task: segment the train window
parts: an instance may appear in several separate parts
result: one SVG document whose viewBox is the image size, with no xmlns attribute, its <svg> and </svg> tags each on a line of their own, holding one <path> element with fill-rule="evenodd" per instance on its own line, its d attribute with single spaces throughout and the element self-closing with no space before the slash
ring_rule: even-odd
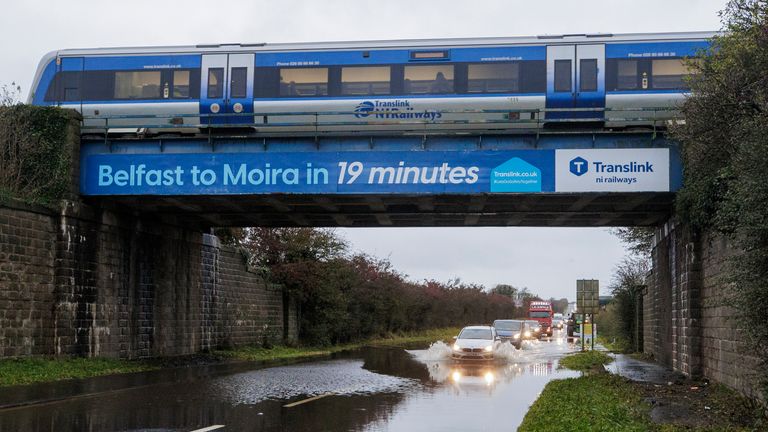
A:
<svg viewBox="0 0 768 432">
<path fill-rule="evenodd" d="M 126 72 L 115 72 L 115 80 L 114 99 L 157 99 L 161 98 L 161 71 L 130 71 Z"/>
<path fill-rule="evenodd" d="M 223 82 L 224 68 L 209 68 L 208 73 L 208 78 L 207 97 L 210 99 L 218 99 L 223 98 Z"/>
<path fill-rule="evenodd" d="M 279 96 L 279 69 L 270 67 L 268 68 L 256 67 L 254 75 L 254 97 L 259 98 L 271 98 Z"/>
<path fill-rule="evenodd" d="M 172 91 L 173 98 L 183 99 L 190 98 L 190 70 L 174 70 L 173 73 L 173 93 Z"/>
<path fill-rule="evenodd" d="M 472 64 L 468 65 L 468 82 L 467 93 L 495 93 L 518 92 L 520 89 L 520 63 L 500 63 L 498 64 Z"/>
<path fill-rule="evenodd" d="M 546 93 L 547 83 L 546 61 L 542 60 L 540 61 L 525 61 L 521 62 L 520 85 L 520 93 Z"/>
<path fill-rule="evenodd" d="M 384 66 L 380 67 L 343 67 L 341 70 L 341 95 L 385 95 L 390 93 L 390 66 Z"/>
<path fill-rule="evenodd" d="M 139 72 L 133 71 L 126 71 L 124 72 L 115 72 L 115 82 L 113 92 L 114 99 L 147 99 L 160 98 L 161 90 L 161 71 L 143 71 Z"/>
<path fill-rule="evenodd" d="M 82 73 L 77 71 L 58 72 L 46 92 L 45 101 L 80 101 L 80 92 L 82 77 Z"/>
<path fill-rule="evenodd" d="M 638 89 L 638 60 L 617 60 L 617 79 L 616 88 L 620 90 L 633 90 Z"/>
<path fill-rule="evenodd" d="M 685 64 L 682 59 L 654 59 L 652 62 L 652 88 L 657 89 L 677 89 L 688 88 L 684 78 L 691 73 L 689 66 Z"/>
<path fill-rule="evenodd" d="M 328 68 L 282 68 L 280 71 L 280 96 L 307 97 L 320 96 L 324 96 L 328 94 Z"/>
<path fill-rule="evenodd" d="M 555 60 L 554 65 L 554 92 L 572 92 L 572 75 L 571 60 Z"/>
<path fill-rule="evenodd" d="M 452 93 L 454 90 L 454 69 L 453 65 L 447 65 L 431 66 L 405 66 L 404 71 L 404 92 L 407 94 L 429 94 Z"/>
<path fill-rule="evenodd" d="M 75 72 L 70 74 L 63 77 L 61 87 L 63 90 L 63 94 L 62 101 L 80 101 L 80 95 L 81 79 L 82 75 L 81 72 Z"/>
<path fill-rule="evenodd" d="M 247 67 L 234 67 L 231 69 L 231 73 L 230 96 L 233 98 L 243 98 L 247 97 Z"/>
<path fill-rule="evenodd" d="M 114 98 L 115 76 L 115 71 L 108 71 L 98 70 L 96 71 L 85 71 L 83 76 L 82 99 L 88 101 L 93 101 L 110 100 Z"/>
<path fill-rule="evenodd" d="M 580 59 L 579 79 L 579 91 L 586 92 L 593 92 L 598 90 L 598 81 L 597 77 L 598 73 L 597 63 L 597 59 Z"/>
</svg>

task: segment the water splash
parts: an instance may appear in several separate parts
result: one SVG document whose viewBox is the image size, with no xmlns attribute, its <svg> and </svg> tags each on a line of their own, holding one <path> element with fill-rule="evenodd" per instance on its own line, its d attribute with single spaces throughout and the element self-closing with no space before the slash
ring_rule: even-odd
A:
<svg viewBox="0 0 768 432">
<path fill-rule="evenodd" d="M 447 360 L 451 359 L 452 349 L 449 345 L 441 341 L 438 341 L 431 344 L 427 350 L 420 350 L 408 351 L 408 353 L 415 357 L 417 361 L 426 362 L 431 362 Z"/>
<path fill-rule="evenodd" d="M 541 344 L 541 342 L 537 340 L 524 340 L 521 345 L 521 349 L 526 350 L 535 350 L 539 348 Z"/>
<path fill-rule="evenodd" d="M 410 354 L 417 360 L 424 363 L 436 362 L 440 362 L 452 359 L 452 350 L 451 346 L 441 341 L 438 341 L 431 344 L 427 350 L 414 350 L 406 351 Z M 511 343 L 507 342 L 501 343 L 495 354 L 496 362 L 506 363 L 520 360 L 523 355 L 522 350 L 533 350 L 538 348 L 538 344 L 532 341 L 524 341 L 520 350 L 514 347 Z"/>
<path fill-rule="evenodd" d="M 519 359 L 521 355 L 520 350 L 516 349 L 510 342 L 503 342 L 495 352 L 495 358 L 500 361 L 514 361 Z"/>
</svg>

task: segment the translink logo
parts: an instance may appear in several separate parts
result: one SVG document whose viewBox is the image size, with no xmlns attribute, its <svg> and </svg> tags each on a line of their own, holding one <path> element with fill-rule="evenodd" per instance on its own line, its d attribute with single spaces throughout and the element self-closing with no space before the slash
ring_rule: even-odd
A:
<svg viewBox="0 0 768 432">
<path fill-rule="evenodd" d="M 571 173 L 577 176 L 580 176 L 588 172 L 588 167 L 589 165 L 588 161 L 580 157 L 576 157 L 570 161 L 569 165 L 569 169 Z"/>
</svg>

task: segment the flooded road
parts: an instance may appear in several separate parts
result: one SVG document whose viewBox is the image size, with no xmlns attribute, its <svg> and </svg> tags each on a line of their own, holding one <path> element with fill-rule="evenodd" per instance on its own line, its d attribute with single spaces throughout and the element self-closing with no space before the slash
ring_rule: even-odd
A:
<svg viewBox="0 0 768 432">
<path fill-rule="evenodd" d="M 450 360 L 450 347 L 441 343 L 433 344 L 429 349 L 371 348 L 340 354 L 329 360 L 247 371 L 243 366 L 216 368 L 207 374 L 105 391 L 96 394 L 30 406 L 0 410 L 0 431 L 191 431 L 200 429 L 222 431 L 469 431 L 514 430 L 548 381 L 578 375 L 556 367 L 563 354 L 579 349 L 556 334 L 552 341 L 526 342 L 521 350 L 506 346 L 502 358 L 490 363 L 460 363 Z"/>
</svg>

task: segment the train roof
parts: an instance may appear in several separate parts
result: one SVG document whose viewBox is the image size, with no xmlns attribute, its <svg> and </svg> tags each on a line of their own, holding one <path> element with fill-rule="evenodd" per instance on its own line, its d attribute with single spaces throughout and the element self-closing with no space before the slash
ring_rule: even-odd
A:
<svg viewBox="0 0 768 432">
<path fill-rule="evenodd" d="M 718 32 L 692 32 L 644 33 L 610 34 L 603 33 L 587 34 L 571 34 L 507 37 L 424 39 L 317 42 L 293 43 L 229 43 L 203 44 L 182 46 L 129 47 L 74 49 L 64 49 L 57 52 L 59 56 L 72 56 L 95 55 L 183 53 L 216 52 L 293 51 L 320 50 L 392 49 L 442 47 L 461 47 L 515 45 L 567 44 L 582 43 L 635 42 L 710 39 Z"/>
</svg>

